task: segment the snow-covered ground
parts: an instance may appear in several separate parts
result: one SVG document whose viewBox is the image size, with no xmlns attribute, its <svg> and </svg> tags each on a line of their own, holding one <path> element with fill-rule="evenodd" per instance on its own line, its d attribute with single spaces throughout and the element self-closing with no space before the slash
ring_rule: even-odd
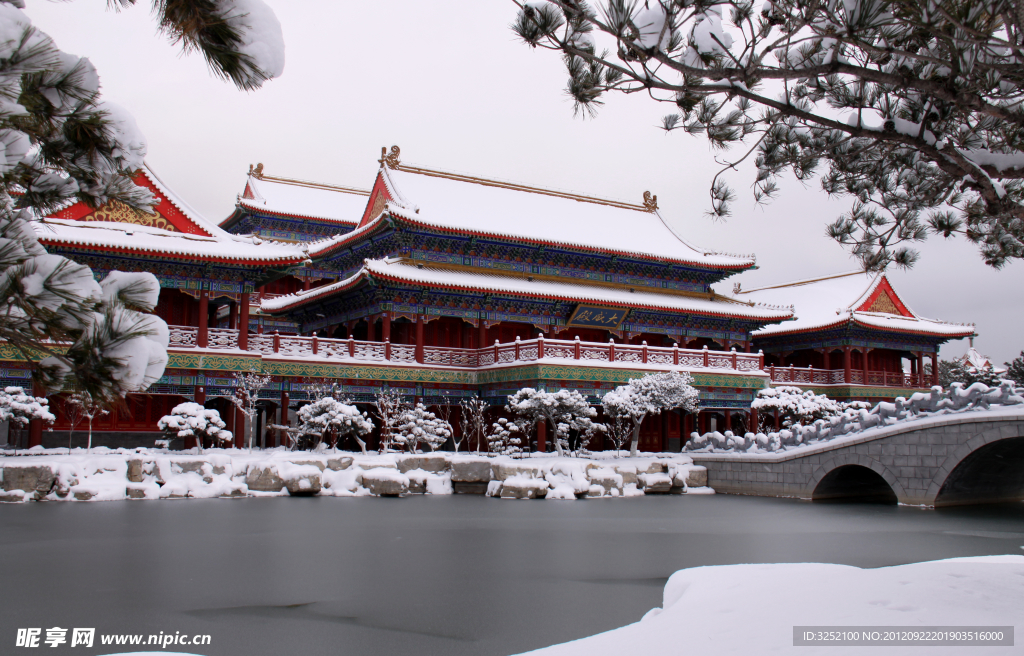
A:
<svg viewBox="0 0 1024 656">
<path fill-rule="evenodd" d="M 102 500 L 268 496 L 345 496 L 474 493 L 497 497 L 563 499 L 624 497 L 658 493 L 709 493 L 706 469 L 682 454 L 645 454 L 637 458 L 623 457 L 623 453 L 596 453 L 589 457 L 558 457 L 551 454 L 534 454 L 526 459 L 443 452 L 420 454 L 368 454 L 329 451 L 297 452 L 280 448 L 268 450 L 210 449 L 203 453 L 145 449 L 45 449 L 38 447 L 0 458 L 0 501 L 16 502 L 33 500 L 98 501 Z"/>
<path fill-rule="evenodd" d="M 662 607 L 650 610 L 639 622 L 587 638 L 530 652 L 538 656 L 618 656 L 622 654 L 698 654 L 702 656 L 770 654 L 794 654 L 802 656 L 868 653 L 879 656 L 902 654 L 941 656 L 980 653 L 995 655 L 1021 653 L 1021 636 L 1015 636 L 1016 646 L 874 646 L 870 647 L 794 646 L 793 626 L 851 627 L 878 626 L 962 627 L 967 626 L 1020 626 L 1024 601 L 1024 556 L 1009 555 L 952 559 L 873 569 L 821 563 L 730 565 L 692 568 L 675 572 L 665 587 Z"/>
</svg>

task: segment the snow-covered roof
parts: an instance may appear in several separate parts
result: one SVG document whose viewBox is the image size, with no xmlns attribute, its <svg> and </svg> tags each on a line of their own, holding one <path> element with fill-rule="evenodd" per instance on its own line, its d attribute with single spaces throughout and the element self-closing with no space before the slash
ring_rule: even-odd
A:
<svg viewBox="0 0 1024 656">
<path fill-rule="evenodd" d="M 827 329 L 851 322 L 878 329 L 954 338 L 972 335 L 975 330 L 973 325 L 948 323 L 919 316 L 908 307 L 893 287 L 884 273 L 868 273 L 854 271 L 754 289 L 735 291 L 735 296 L 739 299 L 774 305 L 793 305 L 797 319 L 781 325 L 766 326 L 754 332 L 755 338 Z"/>
<path fill-rule="evenodd" d="M 238 237 L 220 231 L 211 237 L 174 232 L 148 226 L 111 222 L 87 222 L 50 218 L 36 224 L 38 239 L 48 245 L 63 245 L 128 253 L 144 253 L 169 256 L 185 256 L 206 261 L 279 264 L 297 264 L 306 261 L 306 255 L 300 249 L 276 242 L 255 240 L 251 237 Z"/>
<path fill-rule="evenodd" d="M 979 369 L 991 368 L 994 373 L 999 374 L 1004 373 L 1008 370 L 1004 367 L 999 367 L 986 356 L 977 351 L 972 345 L 964 355 L 957 360 L 963 365 L 970 368 Z"/>
<path fill-rule="evenodd" d="M 410 223 L 456 233 L 512 239 L 523 242 L 597 251 L 607 254 L 655 259 L 713 269 L 743 270 L 755 266 L 753 255 L 731 255 L 697 247 L 685 241 L 665 221 L 656 210 L 656 197 L 644 198 L 645 203 L 630 203 L 600 199 L 572 193 L 398 164 L 396 169 L 382 164 L 379 174 L 389 198 L 381 214 L 366 217 L 360 227 L 370 230 L 381 222 L 387 212 Z M 359 240 L 361 231 L 313 244 L 310 251 L 313 257 Z"/>
<path fill-rule="evenodd" d="M 229 262 L 258 265 L 265 264 L 283 265 L 300 264 L 308 260 L 306 252 L 297 246 L 232 235 L 204 217 L 170 189 L 146 164 L 140 172 L 157 192 L 157 210 L 172 212 L 166 209 L 168 203 L 181 214 L 173 219 L 178 222 L 174 230 L 127 222 L 90 220 L 87 214 L 91 209 L 64 208 L 55 216 L 50 216 L 35 224 L 37 235 L 41 242 L 48 245 L 60 245 L 91 250 L 101 250 L 184 258 L 194 258 L 204 261 Z M 59 217 L 67 213 L 85 214 L 85 220 Z"/>
<path fill-rule="evenodd" d="M 361 270 L 351 277 L 332 284 L 263 301 L 263 311 L 280 313 L 348 291 L 368 278 L 373 278 L 423 286 L 579 302 L 586 302 L 625 307 L 664 310 L 766 321 L 784 321 L 792 316 L 790 310 L 753 305 L 718 295 L 712 300 L 708 295 L 676 294 L 647 291 L 637 288 L 635 292 L 624 289 L 581 283 L 536 280 L 499 274 L 491 274 L 428 266 L 421 268 L 408 260 L 394 258 L 382 260 L 367 260 Z"/>
<path fill-rule="evenodd" d="M 259 174 L 254 171 L 248 175 L 245 191 L 238 199 L 238 205 L 252 210 L 293 217 L 327 220 L 352 227 L 358 223 L 365 209 L 370 192 L 366 190 Z"/>
</svg>

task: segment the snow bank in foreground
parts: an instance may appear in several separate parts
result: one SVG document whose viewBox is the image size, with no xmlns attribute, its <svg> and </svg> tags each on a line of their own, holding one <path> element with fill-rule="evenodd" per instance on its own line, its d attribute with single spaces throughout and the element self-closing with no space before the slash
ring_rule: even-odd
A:
<svg viewBox="0 0 1024 656">
<path fill-rule="evenodd" d="M 831 564 L 753 564 L 691 568 L 675 572 L 664 589 L 663 607 L 650 610 L 639 622 L 598 635 L 528 653 L 546 656 L 618 656 L 622 654 L 696 654 L 700 655 L 790 653 L 802 656 L 861 652 L 858 648 L 823 646 L 793 646 L 793 626 L 993 626 L 1018 624 L 1024 607 L 1024 556 L 1009 555 L 944 560 L 873 569 Z M 905 654 L 934 656 L 971 653 L 974 647 L 878 647 L 863 651 L 878 656 Z M 985 647 L 984 654 L 1019 653 L 1019 647 Z"/>
</svg>

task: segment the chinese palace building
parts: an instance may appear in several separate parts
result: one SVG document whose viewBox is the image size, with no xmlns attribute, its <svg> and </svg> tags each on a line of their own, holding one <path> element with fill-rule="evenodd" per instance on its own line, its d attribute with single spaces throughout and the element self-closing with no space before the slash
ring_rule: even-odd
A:
<svg viewBox="0 0 1024 656">
<path fill-rule="evenodd" d="M 230 395 L 235 371 L 262 371 L 274 380 L 262 395 L 256 438 L 273 447 L 277 436 L 263 426 L 289 422 L 312 384 L 329 380 L 355 403 L 367 404 L 384 387 L 431 405 L 453 405 L 466 396 L 481 397 L 500 409 L 506 396 L 523 387 L 579 390 L 596 405 L 607 391 L 645 373 L 675 369 L 690 371 L 699 390 L 702 412 L 695 416 L 670 411 L 643 424 L 640 448 L 676 451 L 692 430 L 745 430 L 756 422 L 749 405 L 758 391 L 774 382 L 799 385 L 851 400 L 892 398 L 928 386 L 922 359 L 934 358 L 941 342 L 974 334 L 973 327 L 926 320 L 911 312 L 884 275 L 848 274 L 722 295 L 713 286 L 755 266 L 754 256 L 722 253 L 688 244 L 659 214 L 656 197 L 646 192 L 636 204 L 411 166 L 394 147 L 383 154 L 369 190 L 270 176 L 261 165 L 251 168 L 234 212 L 218 226 L 198 215 L 145 167 L 135 181 L 151 189 L 159 201 L 152 214 L 140 216 L 124 207 L 74 204 L 49 217 L 39 228 L 41 241 L 50 250 L 91 266 L 100 276 L 113 269 L 154 272 L 163 288 L 156 312 L 171 326 L 170 358 L 164 377 L 144 395 L 130 395 L 126 409 L 95 423 L 102 444 L 152 445 L 158 419 L 181 401 L 194 400 L 220 410 L 232 429 L 241 428 L 242 416 L 220 396 Z M 26 385 L 32 367 L 8 353 L 4 363 L 4 385 Z M 68 425 L 57 398 L 58 421 L 53 433 L 33 437 L 66 444 Z M 538 445 L 545 445 L 544 430 L 538 427 Z"/>
</svg>

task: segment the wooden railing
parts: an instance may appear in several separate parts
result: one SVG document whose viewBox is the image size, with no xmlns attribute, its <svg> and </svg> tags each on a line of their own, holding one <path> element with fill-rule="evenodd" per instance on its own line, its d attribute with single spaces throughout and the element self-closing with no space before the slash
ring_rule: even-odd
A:
<svg viewBox="0 0 1024 656">
<path fill-rule="evenodd" d="M 767 371 L 772 381 L 776 383 L 788 383 L 810 385 L 827 385 L 842 384 L 865 385 L 875 387 L 901 387 L 918 388 L 927 387 L 931 384 L 927 379 L 921 376 L 904 372 L 867 371 L 867 382 L 864 370 L 851 370 L 848 382 L 843 369 L 833 370 L 817 369 L 810 367 L 796 367 L 792 366 L 784 367 L 770 366 Z"/>
<path fill-rule="evenodd" d="M 757 372 L 763 368 L 763 355 L 728 351 L 701 350 L 614 343 L 598 343 L 570 340 L 534 339 L 501 344 L 476 349 L 424 346 L 420 355 L 416 346 L 377 342 L 274 334 L 259 334 L 249 333 L 246 350 L 268 356 L 405 363 L 420 363 L 428 365 L 465 368 L 474 368 L 542 360 L 570 360 L 591 363 L 618 363 L 640 365 L 680 366 L 689 369 L 722 369 L 740 372 Z M 198 329 L 194 327 L 172 326 L 170 330 L 170 347 L 177 349 L 198 348 Z M 238 337 L 236 329 L 211 329 L 208 333 L 208 349 L 238 349 Z"/>
</svg>

